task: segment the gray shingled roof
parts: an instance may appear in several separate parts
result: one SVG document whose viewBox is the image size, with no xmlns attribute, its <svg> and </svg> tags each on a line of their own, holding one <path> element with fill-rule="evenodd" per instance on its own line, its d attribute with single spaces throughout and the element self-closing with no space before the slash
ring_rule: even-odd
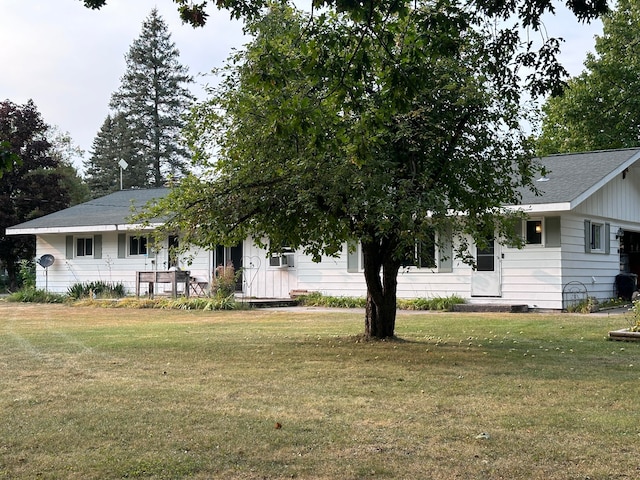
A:
<svg viewBox="0 0 640 480">
<path fill-rule="evenodd" d="M 640 159 L 640 148 L 570 154 L 562 154 L 536 159 L 536 162 L 547 170 L 546 181 L 536 181 L 535 184 L 542 195 L 537 196 L 530 191 L 523 191 L 521 205 L 567 204 L 572 208 L 594 193 L 605 184 L 631 166 Z M 140 207 L 152 199 L 167 196 L 169 188 L 143 190 L 124 190 L 36 219 L 8 228 L 7 234 L 13 230 L 52 229 L 58 228 L 67 230 L 84 227 L 112 225 L 125 225 L 129 223 L 132 205 Z"/>
<path fill-rule="evenodd" d="M 559 154 L 537 159 L 536 162 L 547 170 L 546 181 L 535 181 L 534 183 L 541 195 L 537 196 L 530 191 L 522 191 L 522 205 L 533 205 L 563 203 L 571 203 L 572 208 L 592 194 L 617 175 L 635 163 L 640 157 L 640 148 L 626 149 L 569 154 Z"/>
<path fill-rule="evenodd" d="M 129 219 L 132 213 L 132 206 L 143 207 L 148 201 L 166 196 L 170 192 L 168 188 L 153 189 L 125 190 L 116 192 L 33 220 L 8 228 L 6 232 L 11 234 L 11 230 L 62 228 L 84 227 L 108 225 L 125 225 L 131 223 Z"/>
</svg>

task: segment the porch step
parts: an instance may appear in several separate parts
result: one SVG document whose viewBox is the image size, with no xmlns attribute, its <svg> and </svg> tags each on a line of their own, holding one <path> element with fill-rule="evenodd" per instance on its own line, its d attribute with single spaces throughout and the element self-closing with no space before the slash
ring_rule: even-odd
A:
<svg viewBox="0 0 640 480">
<path fill-rule="evenodd" d="M 452 310 L 455 312 L 480 312 L 525 313 L 529 310 L 527 305 L 505 305 L 483 304 L 455 304 Z"/>
</svg>

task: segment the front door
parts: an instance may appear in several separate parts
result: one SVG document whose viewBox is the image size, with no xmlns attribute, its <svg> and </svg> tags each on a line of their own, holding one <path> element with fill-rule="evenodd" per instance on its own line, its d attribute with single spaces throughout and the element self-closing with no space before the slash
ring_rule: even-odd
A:
<svg viewBox="0 0 640 480">
<path fill-rule="evenodd" d="M 476 297 L 501 297 L 501 291 L 500 250 L 500 245 L 494 239 L 490 239 L 485 248 L 476 247 L 476 269 L 472 272 L 471 281 L 471 296 Z"/>
<path fill-rule="evenodd" d="M 218 246 L 215 251 L 215 256 L 214 261 L 217 269 L 218 267 L 224 268 L 233 267 L 236 273 L 242 268 L 242 261 L 243 253 L 242 242 L 237 245 L 232 247 Z M 237 275 L 236 286 L 236 291 L 241 292 L 242 290 L 243 282 L 242 275 Z"/>
</svg>

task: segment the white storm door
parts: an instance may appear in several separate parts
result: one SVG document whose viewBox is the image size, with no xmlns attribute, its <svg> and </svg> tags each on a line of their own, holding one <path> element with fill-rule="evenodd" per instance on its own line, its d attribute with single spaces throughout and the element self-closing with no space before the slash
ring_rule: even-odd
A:
<svg viewBox="0 0 640 480">
<path fill-rule="evenodd" d="M 491 238 L 486 248 L 480 248 L 476 247 L 476 269 L 472 272 L 471 281 L 471 296 L 476 297 L 500 297 L 502 294 L 501 290 L 500 245 Z"/>
</svg>

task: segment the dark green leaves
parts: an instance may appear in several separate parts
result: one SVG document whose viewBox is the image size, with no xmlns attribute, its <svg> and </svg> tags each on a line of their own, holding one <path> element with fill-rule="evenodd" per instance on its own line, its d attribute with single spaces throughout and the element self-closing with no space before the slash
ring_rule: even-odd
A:
<svg viewBox="0 0 640 480">
<path fill-rule="evenodd" d="M 537 145 L 541 154 L 633 147 L 640 143 L 640 34 L 637 27 L 640 22 L 640 7 L 635 1 L 620 0 L 617 9 L 603 18 L 603 35 L 596 39 L 595 54 L 590 54 L 585 63 L 586 70 L 579 76 L 570 80 L 561 95 L 549 99 L 544 106 L 543 130 Z"/>
</svg>

